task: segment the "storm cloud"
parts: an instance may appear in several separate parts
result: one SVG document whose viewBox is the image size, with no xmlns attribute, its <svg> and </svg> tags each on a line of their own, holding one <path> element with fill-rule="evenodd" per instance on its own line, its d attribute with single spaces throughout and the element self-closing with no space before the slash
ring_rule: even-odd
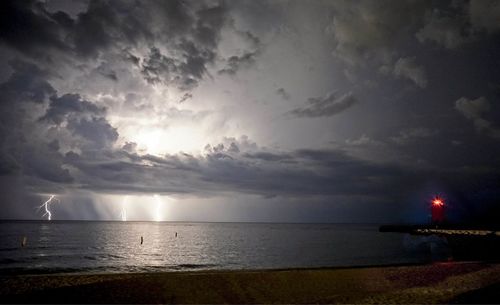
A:
<svg viewBox="0 0 500 305">
<path fill-rule="evenodd" d="M 208 198 L 223 198 L 243 214 L 246 208 L 244 197 L 260 202 L 254 215 L 266 215 L 266 219 L 282 219 L 307 211 L 308 221 L 323 219 L 329 212 L 336 221 L 371 221 L 362 207 L 373 206 L 374 219 L 400 221 L 408 210 L 418 210 L 419 219 L 426 218 L 426 198 L 438 192 L 448 195 L 463 215 L 498 215 L 497 211 L 500 134 L 500 66 L 500 1 L 490 0 L 452 1 L 283 1 L 109 1 L 87 0 L 72 1 L 4 1 L 0 5 L 0 179 L 3 187 L 1 218 L 21 218 L 32 209 L 33 202 L 49 194 L 74 197 L 75 202 L 94 202 L 90 211 L 79 205 L 81 215 L 98 215 L 99 205 L 111 207 L 105 196 L 173 196 L 183 202 L 202 202 Z M 272 210 L 272 202 L 292 202 L 304 202 L 289 212 Z M 308 202 L 321 202 L 325 210 L 309 213 Z M 71 215 L 73 220 L 88 216 Z"/>
<path fill-rule="evenodd" d="M 357 101 L 357 100 L 350 91 L 349 93 L 339 96 L 335 93 L 331 93 L 323 97 L 313 98 L 309 98 L 306 106 L 294 109 L 290 111 L 290 115 L 291 114 L 298 117 L 311 117 L 332 116 L 342 112 L 353 106 Z"/>
</svg>

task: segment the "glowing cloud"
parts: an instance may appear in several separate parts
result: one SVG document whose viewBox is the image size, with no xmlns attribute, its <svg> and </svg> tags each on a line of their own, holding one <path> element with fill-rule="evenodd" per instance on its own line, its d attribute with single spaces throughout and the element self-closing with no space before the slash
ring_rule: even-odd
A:
<svg viewBox="0 0 500 305">
<path fill-rule="evenodd" d="M 189 124 L 178 124 L 174 126 L 165 127 L 161 127 L 146 123 L 141 122 L 120 127 L 120 134 L 128 141 L 136 143 L 140 153 L 144 154 L 161 155 L 167 153 L 173 154 L 182 151 L 191 153 L 200 151 L 206 143 L 207 135 L 204 134 L 200 128 Z"/>
</svg>

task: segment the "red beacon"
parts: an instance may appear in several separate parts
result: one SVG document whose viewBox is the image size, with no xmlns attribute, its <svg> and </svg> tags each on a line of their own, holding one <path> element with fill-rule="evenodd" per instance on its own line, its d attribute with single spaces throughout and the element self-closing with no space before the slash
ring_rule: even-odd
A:
<svg viewBox="0 0 500 305">
<path fill-rule="evenodd" d="M 444 200 L 438 197 L 435 197 L 432 201 L 431 212 L 432 210 L 432 223 L 435 224 L 442 224 L 445 220 L 445 207 Z"/>
</svg>

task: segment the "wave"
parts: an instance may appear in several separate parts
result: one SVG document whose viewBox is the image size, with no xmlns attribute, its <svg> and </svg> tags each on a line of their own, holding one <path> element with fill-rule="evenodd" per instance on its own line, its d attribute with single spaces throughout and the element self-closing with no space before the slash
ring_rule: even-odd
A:
<svg viewBox="0 0 500 305">
<path fill-rule="evenodd" d="M 174 266 L 175 269 L 208 269 L 217 267 L 220 265 L 214 264 L 179 264 Z"/>
</svg>

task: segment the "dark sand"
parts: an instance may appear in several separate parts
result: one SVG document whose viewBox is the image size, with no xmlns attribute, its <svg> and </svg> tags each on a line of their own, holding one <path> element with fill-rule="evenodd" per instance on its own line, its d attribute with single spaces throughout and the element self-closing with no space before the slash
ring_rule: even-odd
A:
<svg viewBox="0 0 500 305">
<path fill-rule="evenodd" d="M 476 263 L 437 263 L 432 265 L 322 269 L 308 269 L 253 271 L 213 271 L 125 274 L 65 275 L 10 276 L 0 278 L 0 299 L 5 303 L 201 303 L 230 303 L 234 304 L 275 303 L 432 303 L 500 303 L 500 264 Z"/>
</svg>

